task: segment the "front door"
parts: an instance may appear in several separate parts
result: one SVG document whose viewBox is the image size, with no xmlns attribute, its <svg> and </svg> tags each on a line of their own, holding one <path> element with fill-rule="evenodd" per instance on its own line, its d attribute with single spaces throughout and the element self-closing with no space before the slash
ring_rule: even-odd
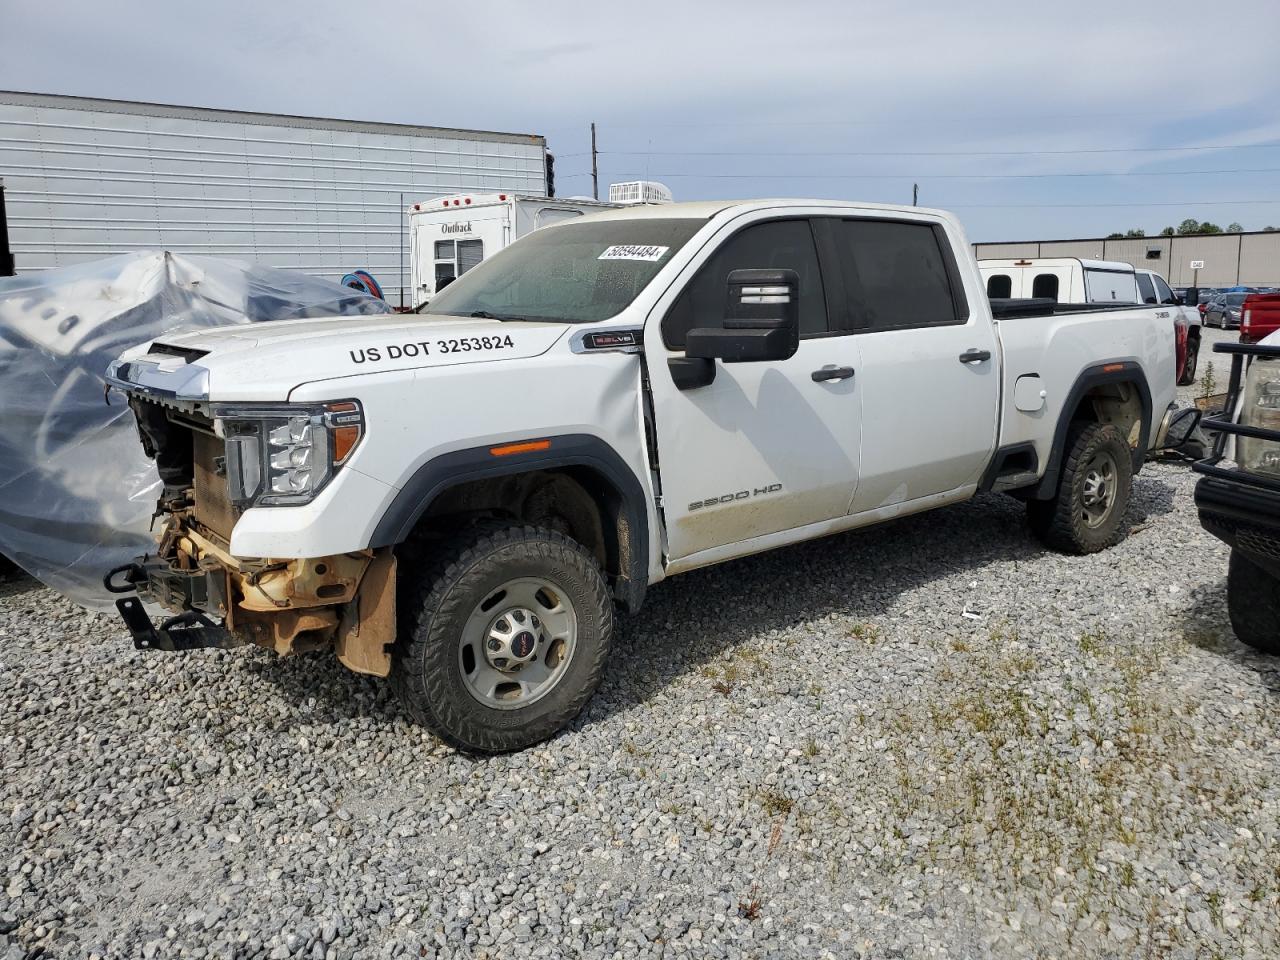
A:
<svg viewBox="0 0 1280 960">
<path fill-rule="evenodd" d="M 653 401 L 669 561 L 845 515 L 857 479 L 861 424 L 858 345 L 854 336 L 833 335 L 812 224 L 807 218 L 771 219 L 758 213 L 726 226 L 672 288 L 680 292 L 660 302 L 646 325 L 645 347 Z M 787 267 L 799 275 L 800 337 L 798 351 L 788 360 L 716 364 L 711 384 L 681 390 L 675 383 L 667 360 L 682 358 L 686 332 L 692 328 L 722 325 L 730 270 Z"/>
</svg>

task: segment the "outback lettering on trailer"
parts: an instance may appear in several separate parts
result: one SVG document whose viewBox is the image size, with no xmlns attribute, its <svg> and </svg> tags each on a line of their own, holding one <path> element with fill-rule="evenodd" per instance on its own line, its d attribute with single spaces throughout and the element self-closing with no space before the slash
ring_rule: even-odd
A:
<svg viewBox="0 0 1280 960">
<path fill-rule="evenodd" d="M 472 225 L 470 221 L 465 222 L 459 222 L 444 224 L 441 228 L 442 232 L 447 234 L 454 233 L 468 233 L 472 232 Z"/>
<path fill-rule="evenodd" d="M 774 483 L 763 487 L 744 490 L 690 503 L 687 509 L 691 512 L 710 507 L 749 499 L 753 497 L 776 493 L 782 490 L 782 483 Z"/>
</svg>

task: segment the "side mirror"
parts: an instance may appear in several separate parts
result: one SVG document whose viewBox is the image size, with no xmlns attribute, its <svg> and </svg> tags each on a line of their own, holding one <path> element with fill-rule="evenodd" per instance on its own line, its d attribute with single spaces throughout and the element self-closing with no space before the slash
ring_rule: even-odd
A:
<svg viewBox="0 0 1280 960">
<path fill-rule="evenodd" d="M 691 329 L 686 336 L 685 355 L 694 359 L 720 359 L 725 362 L 752 362 L 789 359 L 798 349 L 799 315 L 799 276 L 793 269 L 740 269 L 730 272 L 727 279 L 726 304 L 722 327 Z"/>
</svg>

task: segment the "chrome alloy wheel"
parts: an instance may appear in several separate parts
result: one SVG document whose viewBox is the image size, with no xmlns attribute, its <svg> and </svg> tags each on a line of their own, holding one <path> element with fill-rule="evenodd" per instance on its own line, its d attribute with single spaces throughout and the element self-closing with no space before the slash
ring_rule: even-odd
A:
<svg viewBox="0 0 1280 960">
<path fill-rule="evenodd" d="M 1106 522 L 1116 501 L 1118 468 L 1111 454 L 1106 451 L 1097 451 L 1085 467 L 1082 489 L 1083 519 L 1088 527 L 1095 528 Z"/>
<path fill-rule="evenodd" d="M 563 676 L 575 651 L 578 625 L 575 609 L 564 591 L 544 578 L 531 577 L 510 580 L 491 592 L 475 607 L 462 632 L 458 663 L 468 690 L 475 699 L 490 708 L 507 710 L 526 707 L 551 691 Z"/>
</svg>

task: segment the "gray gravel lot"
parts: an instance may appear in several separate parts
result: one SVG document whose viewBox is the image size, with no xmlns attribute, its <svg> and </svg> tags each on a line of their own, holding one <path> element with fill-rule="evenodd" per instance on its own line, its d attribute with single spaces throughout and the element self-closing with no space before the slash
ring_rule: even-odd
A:
<svg viewBox="0 0 1280 960">
<path fill-rule="evenodd" d="M 620 620 L 615 664 L 597 698 L 572 729 L 539 749 L 481 761 L 457 755 L 409 724 L 383 684 L 347 673 L 328 655 L 279 660 L 253 648 L 173 656 L 135 653 L 114 619 L 84 613 L 26 578 L 0 584 L 0 765 L 0 959 L 31 957 L 975 957 L 980 956 L 1277 957 L 1280 944 L 1280 663 L 1247 652 L 1225 625 L 1225 548 L 1198 528 L 1185 465 L 1150 465 L 1136 481 L 1130 536 L 1116 549 L 1083 559 L 1047 553 L 1027 533 L 1019 504 L 999 496 L 687 575 L 655 588 L 642 614 Z"/>
</svg>

